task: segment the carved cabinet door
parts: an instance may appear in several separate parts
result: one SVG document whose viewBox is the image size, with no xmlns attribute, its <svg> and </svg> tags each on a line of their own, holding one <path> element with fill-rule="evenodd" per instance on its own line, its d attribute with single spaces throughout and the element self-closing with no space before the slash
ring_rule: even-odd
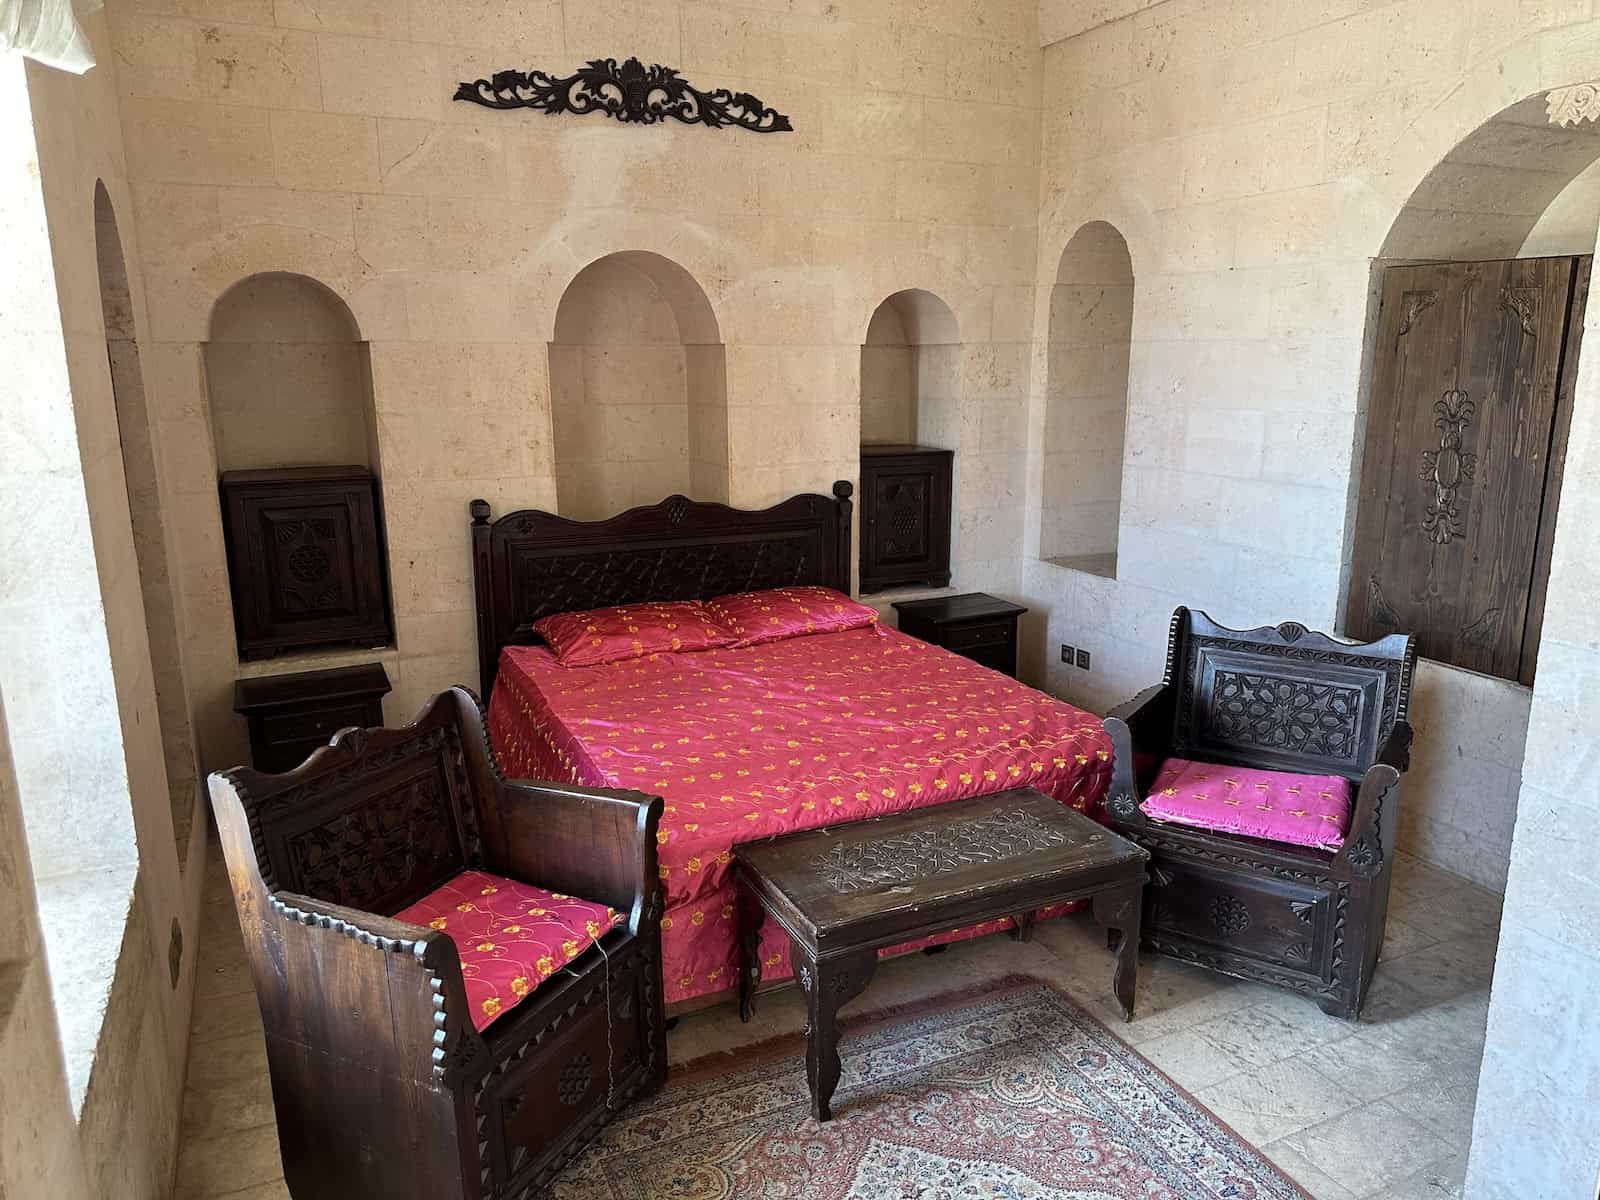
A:
<svg viewBox="0 0 1600 1200">
<path fill-rule="evenodd" d="M 1550 258 L 1392 267 L 1385 272 L 1374 357 L 1346 628 L 1349 635 L 1368 640 L 1396 631 L 1415 632 L 1422 656 L 1506 678 L 1531 680 L 1538 616 L 1549 555 L 1539 553 L 1553 526 L 1576 345 L 1587 288 L 1588 259 Z"/>
</svg>

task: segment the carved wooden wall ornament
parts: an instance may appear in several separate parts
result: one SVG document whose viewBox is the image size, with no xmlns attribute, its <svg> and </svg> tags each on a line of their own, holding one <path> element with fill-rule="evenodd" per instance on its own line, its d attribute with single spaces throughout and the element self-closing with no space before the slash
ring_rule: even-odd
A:
<svg viewBox="0 0 1600 1200">
<path fill-rule="evenodd" d="M 673 69 L 657 64 L 646 68 L 637 57 L 629 57 L 620 64 L 613 58 L 594 59 L 569 76 L 558 77 L 539 70 L 495 72 L 492 78 L 460 83 L 454 98 L 496 109 L 533 108 L 551 115 L 600 113 L 622 123 L 657 124 L 669 118 L 685 124 L 715 128 L 733 126 L 755 132 L 792 132 L 791 120 L 751 94 L 719 88 L 706 92 L 692 86 Z"/>
</svg>

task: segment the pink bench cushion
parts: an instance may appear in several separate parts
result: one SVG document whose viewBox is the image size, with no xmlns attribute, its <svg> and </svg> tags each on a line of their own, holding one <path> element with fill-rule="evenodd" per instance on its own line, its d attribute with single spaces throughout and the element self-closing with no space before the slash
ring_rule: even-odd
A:
<svg viewBox="0 0 1600 1200">
<path fill-rule="evenodd" d="M 399 920 L 445 932 L 454 942 L 460 955 L 473 1025 L 481 1031 L 624 919 L 622 915 L 602 904 L 588 902 L 487 873 L 469 869 L 395 915 Z"/>
<path fill-rule="evenodd" d="M 1350 819 L 1351 784 L 1339 776 L 1307 775 L 1202 763 L 1173 757 L 1164 762 L 1141 809 L 1150 818 L 1171 823 L 1333 851 L 1342 846 Z"/>
</svg>

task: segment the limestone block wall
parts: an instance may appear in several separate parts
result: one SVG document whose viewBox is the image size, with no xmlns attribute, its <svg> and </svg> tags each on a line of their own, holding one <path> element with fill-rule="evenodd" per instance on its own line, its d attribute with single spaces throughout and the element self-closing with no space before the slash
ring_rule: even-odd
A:
<svg viewBox="0 0 1600 1200">
<path fill-rule="evenodd" d="M 18 945 L 6 950 L 9 996 L 4 1004 L 7 1112 L 26 1114 L 6 1127 L 3 1183 L 20 1195 L 165 1197 L 171 1186 L 193 984 L 202 838 L 188 838 L 180 858 L 161 734 L 155 680 L 174 678 L 174 663 L 152 664 L 110 359 L 129 362 L 130 344 L 150 325 L 122 149 L 115 80 L 107 70 L 75 77 L 8 57 L 2 62 L 5 120 L 0 122 L 8 253 L 4 279 L 8 371 L 0 492 L 8 516 L 0 578 L 0 687 L 8 707 L 10 752 L 0 770 L 0 854 Z M 117 216 L 130 285 L 125 304 L 103 305 L 96 232 L 97 183 Z M 85 28 L 102 62 L 111 56 L 104 17 L 92 17 Z M 200 796 L 191 788 L 183 824 L 190 825 Z M 186 948 L 169 976 L 173 938 Z"/>
<path fill-rule="evenodd" d="M 962 461 L 960 585 L 1014 590 L 1021 539 L 1037 200 L 1039 41 L 1033 1 L 805 0 L 786 6 L 730 3 L 446 5 L 273 5 L 253 0 L 202 10 L 112 0 L 108 10 L 152 325 L 145 371 L 160 420 L 207 763 L 237 761 L 244 745 L 226 698 L 236 672 L 201 352 L 217 297 L 252 273 L 295 272 L 321 281 L 350 306 L 369 349 L 397 623 L 388 718 L 403 719 L 431 689 L 473 677 L 474 652 L 465 502 L 482 495 L 499 508 L 556 506 L 559 463 L 552 433 L 552 372 L 570 379 L 554 324 L 562 296 L 582 269 L 612 252 L 651 252 L 682 268 L 703 291 L 717 323 L 721 356 L 690 346 L 682 361 L 687 391 L 726 389 L 726 410 L 690 436 L 690 488 L 752 506 L 858 475 L 860 348 L 872 313 L 887 296 L 916 286 L 943 298 L 959 319 Z M 457 84 L 512 66 L 568 71 L 593 56 L 631 54 L 676 67 L 697 86 L 748 88 L 792 117 L 796 132 L 777 136 L 488 110 L 451 100 Z"/>
<path fill-rule="evenodd" d="M 1373 260 L 1400 226 L 1408 197 L 1475 127 L 1544 87 L 1581 78 L 1592 13 L 1588 4 L 1442 6 L 1421 0 L 1366 6 L 1278 6 L 1252 1 L 1140 8 L 1046 47 L 1037 330 L 1048 329 L 1049 295 L 1065 246 L 1084 222 L 1106 220 L 1127 240 L 1136 280 L 1116 581 L 1086 577 L 1025 556 L 1024 592 L 1051 615 L 1033 626 L 1033 672 L 1058 692 L 1097 708 L 1116 703 L 1159 676 L 1166 622 L 1177 603 L 1191 604 L 1238 628 L 1293 618 L 1318 628 L 1338 629 L 1365 401 L 1361 393 Z M 1432 860 L 1493 887 L 1503 886 L 1529 692 L 1441 666 L 1420 673 L 1417 715 L 1426 746 L 1408 782 L 1405 843 Z M 1454 193 L 1476 172 L 1470 211 L 1447 215 L 1451 243 L 1515 254 L 1539 213 L 1496 211 L 1480 181 L 1501 168 L 1462 163 Z M 1052 650 L 1063 640 L 1096 652 L 1091 674 L 1061 666 Z M 1046 486 L 1042 457 L 1030 469 L 1030 522 L 1044 522 Z M 1043 370 L 1036 370 L 1032 421 L 1048 454 Z M 1044 4 L 1040 30 L 1047 30 L 1083 6 Z"/>
</svg>

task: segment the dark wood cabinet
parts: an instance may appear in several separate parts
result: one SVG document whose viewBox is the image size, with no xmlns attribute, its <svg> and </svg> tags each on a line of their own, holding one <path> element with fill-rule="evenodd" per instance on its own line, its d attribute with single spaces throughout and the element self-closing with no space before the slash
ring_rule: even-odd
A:
<svg viewBox="0 0 1600 1200">
<path fill-rule="evenodd" d="M 239 655 L 244 660 L 267 658 L 284 651 L 342 644 L 377 646 L 387 644 L 393 635 L 376 476 L 362 466 L 229 471 L 221 475 L 220 490 Z"/>
<path fill-rule="evenodd" d="M 300 765 L 315 749 L 326 744 L 337 730 L 351 726 L 366 728 L 383 726 L 382 698 L 391 690 L 383 665 L 376 663 L 343 668 L 236 680 L 234 710 L 248 720 L 253 768 L 270 773 L 283 773 Z"/>
<path fill-rule="evenodd" d="M 900 631 L 928 641 L 1013 677 L 1017 674 L 1018 640 L 1018 619 L 1028 608 L 982 593 L 973 593 L 894 603 Z"/>
<path fill-rule="evenodd" d="M 865 444 L 861 448 L 861 550 L 859 588 L 863 594 L 901 585 L 949 586 L 950 577 L 953 451 L 906 444 Z"/>
</svg>

